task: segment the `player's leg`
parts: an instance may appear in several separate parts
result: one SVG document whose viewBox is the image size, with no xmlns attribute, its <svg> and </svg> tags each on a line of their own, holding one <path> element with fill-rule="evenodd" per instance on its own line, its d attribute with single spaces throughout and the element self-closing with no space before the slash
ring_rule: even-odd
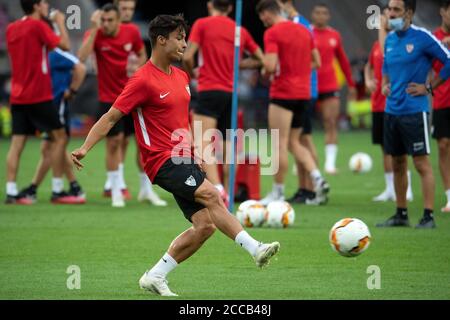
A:
<svg viewBox="0 0 450 320">
<path fill-rule="evenodd" d="M 106 139 L 106 158 L 105 156 L 107 175 L 109 180 L 111 184 L 111 191 L 112 207 L 124 207 L 125 203 L 120 184 L 120 177 L 119 166 L 121 159 L 121 146 L 123 138 L 123 134 L 119 129 L 109 133 Z"/>
<path fill-rule="evenodd" d="M 435 190 L 435 181 L 431 164 L 428 155 L 414 156 L 413 160 L 415 167 L 421 178 L 422 191 L 424 202 L 424 214 L 423 218 L 417 227 L 425 227 L 434 228 L 435 226 L 433 215 L 434 202 Z"/>
<path fill-rule="evenodd" d="M 443 212 L 450 212 L 450 138 L 442 138 L 438 140 L 439 158 L 439 165 L 441 177 L 443 182 L 446 194 L 447 200 L 447 204 L 442 209 Z"/>
<path fill-rule="evenodd" d="M 19 196 L 19 192 L 16 181 L 21 156 L 26 143 L 27 137 L 26 135 L 13 134 L 11 139 L 11 143 L 7 154 L 6 161 L 7 164 L 6 169 L 6 175 L 7 179 L 6 186 L 6 204 L 22 204 L 27 205 L 32 204 L 32 201 L 20 195 Z"/>
<path fill-rule="evenodd" d="M 142 202 L 144 201 L 148 201 L 156 206 L 167 206 L 167 202 L 161 199 L 157 193 L 153 190 L 153 186 L 150 180 L 145 172 L 144 167 L 139 149 L 137 147 L 136 154 L 136 164 L 138 168 L 139 172 L 140 184 L 140 190 L 138 196 L 138 201 Z"/>
<path fill-rule="evenodd" d="M 125 199 L 130 200 L 131 196 L 126 183 L 125 178 L 125 170 L 124 166 L 126 158 L 127 151 L 130 143 L 130 138 L 134 133 L 134 125 L 132 115 L 128 115 L 122 118 L 123 124 L 123 137 L 120 148 L 121 150 L 121 158 L 118 169 L 119 173 L 119 182 L 120 188 Z"/>
<path fill-rule="evenodd" d="M 261 200 L 262 205 L 266 205 L 273 201 L 284 201 L 284 184 L 285 176 L 288 170 L 288 157 L 289 137 L 293 116 L 293 112 L 286 106 L 281 106 L 282 102 L 277 100 L 276 103 L 270 103 L 268 115 L 269 127 L 272 130 L 278 130 L 279 134 L 279 141 L 271 141 L 275 146 L 276 154 L 279 158 L 279 167 L 278 171 L 274 176 L 274 180 L 272 190 L 265 198 Z"/>
<path fill-rule="evenodd" d="M 322 101 L 321 106 L 323 120 L 325 132 L 325 172 L 329 174 L 337 174 L 336 163 L 338 149 L 338 123 L 340 111 L 340 100 L 336 97 L 332 97 L 326 99 Z"/>
</svg>

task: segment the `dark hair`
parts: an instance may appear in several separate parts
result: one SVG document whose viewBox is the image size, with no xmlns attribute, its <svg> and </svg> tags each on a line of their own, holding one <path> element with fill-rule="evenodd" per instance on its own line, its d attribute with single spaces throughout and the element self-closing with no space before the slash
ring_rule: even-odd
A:
<svg viewBox="0 0 450 320">
<path fill-rule="evenodd" d="M 329 10 L 329 6 L 325 3 L 322 2 L 318 3 L 313 6 L 313 10 L 320 7 L 323 8 L 325 8 Z"/>
<path fill-rule="evenodd" d="M 440 7 L 444 9 L 447 9 L 450 5 L 450 0 L 441 0 Z"/>
<path fill-rule="evenodd" d="M 213 8 L 222 12 L 226 12 L 232 4 L 230 0 L 212 0 L 212 4 Z"/>
<path fill-rule="evenodd" d="M 104 5 L 101 9 L 103 12 L 107 12 L 114 11 L 118 14 L 116 15 L 120 15 L 119 9 L 118 6 L 112 3 L 108 3 Z"/>
<path fill-rule="evenodd" d="M 259 14 L 263 12 L 264 11 L 269 11 L 275 13 L 280 13 L 281 11 L 281 9 L 277 1 L 275 0 L 262 0 L 257 4 L 256 9 L 257 13 Z"/>
<path fill-rule="evenodd" d="M 158 36 L 162 36 L 168 38 L 170 33 L 176 30 L 181 29 L 188 33 L 189 27 L 182 14 L 176 15 L 160 15 L 155 18 L 150 22 L 149 29 L 149 36 L 151 43 L 152 47 L 154 47 L 156 43 Z"/>
<path fill-rule="evenodd" d="M 38 4 L 43 0 L 21 0 L 21 5 L 22 9 L 26 15 L 29 15 L 33 13 L 34 11 L 34 5 Z"/>
<path fill-rule="evenodd" d="M 403 0 L 405 8 L 406 11 L 410 9 L 411 10 L 412 10 L 414 14 L 416 10 L 416 0 Z"/>
</svg>

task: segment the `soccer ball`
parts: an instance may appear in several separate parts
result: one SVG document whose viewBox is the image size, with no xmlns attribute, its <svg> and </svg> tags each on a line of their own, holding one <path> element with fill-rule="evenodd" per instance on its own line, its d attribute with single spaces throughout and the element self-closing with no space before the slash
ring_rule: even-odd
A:
<svg viewBox="0 0 450 320">
<path fill-rule="evenodd" d="M 243 226 L 248 227 L 261 227 L 264 222 L 266 214 L 266 210 L 264 206 L 255 200 L 249 200 L 242 203 L 239 207 L 236 216 L 239 221 Z"/>
<path fill-rule="evenodd" d="M 339 220 L 332 228 L 329 235 L 329 240 L 332 248 L 342 256 L 351 257 L 357 256 L 363 252 L 369 247 L 371 236 L 370 232 L 366 224 L 358 219 L 350 218 Z"/>
<path fill-rule="evenodd" d="M 349 165 L 350 170 L 356 173 L 364 173 L 369 172 L 372 168 L 372 160 L 371 158 L 368 154 L 360 152 L 355 154 L 350 158 Z"/>
<path fill-rule="evenodd" d="M 295 211 L 288 202 L 282 201 L 272 201 L 267 207 L 266 222 L 269 227 L 280 228 L 282 227 L 285 228 L 293 224 L 295 220 Z"/>
</svg>

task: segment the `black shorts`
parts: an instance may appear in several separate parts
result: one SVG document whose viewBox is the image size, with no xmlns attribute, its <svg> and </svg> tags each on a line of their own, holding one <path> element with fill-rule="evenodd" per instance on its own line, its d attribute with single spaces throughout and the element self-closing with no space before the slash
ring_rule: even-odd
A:
<svg viewBox="0 0 450 320">
<path fill-rule="evenodd" d="M 12 121 L 12 135 L 34 135 L 37 130 L 43 133 L 48 133 L 54 130 L 61 129 L 63 126 L 59 118 L 57 107 L 50 101 L 41 103 L 25 105 L 11 105 Z"/>
<path fill-rule="evenodd" d="M 194 111 L 196 114 L 206 116 L 213 118 L 217 120 L 217 128 L 222 134 L 224 139 L 226 136 L 226 130 L 231 128 L 232 98 L 232 94 L 224 91 L 205 91 L 199 93 L 198 100 L 198 104 Z"/>
<path fill-rule="evenodd" d="M 125 115 L 122 119 L 123 119 L 124 131 L 123 131 L 125 136 L 128 137 L 135 134 L 134 122 L 133 117 L 130 113 L 129 115 Z"/>
<path fill-rule="evenodd" d="M 277 105 L 283 108 L 293 112 L 293 116 L 291 126 L 294 129 L 303 128 L 304 124 L 305 113 L 306 113 L 310 105 L 310 100 L 300 100 L 270 99 L 270 103 Z"/>
<path fill-rule="evenodd" d="M 312 99 L 311 101 L 310 99 L 310 104 L 306 110 L 304 114 L 303 120 L 303 124 L 302 129 L 303 127 L 302 134 L 304 135 L 308 135 L 312 134 L 313 128 L 313 120 L 315 108 L 317 101 L 317 99 Z"/>
<path fill-rule="evenodd" d="M 329 92 L 319 93 L 318 100 L 320 102 L 333 98 L 335 98 L 339 99 L 340 97 L 340 91 L 333 91 Z"/>
<path fill-rule="evenodd" d="M 69 108 L 68 101 L 62 99 L 59 105 L 55 106 L 57 107 L 59 119 L 62 124 L 64 127 L 68 138 L 70 138 L 70 125 Z M 45 140 L 49 141 L 51 140 L 50 136 L 46 133 L 43 133 L 42 138 Z"/>
<path fill-rule="evenodd" d="M 430 153 L 429 135 L 428 128 L 428 114 L 423 112 L 413 114 L 397 116 L 385 113 L 384 120 L 384 148 L 387 155 L 398 156 L 409 155 L 416 156 L 429 155 Z"/>
<path fill-rule="evenodd" d="M 107 137 L 113 137 L 118 135 L 124 132 L 124 122 L 123 118 L 117 122 L 109 132 L 108 131 Z M 97 114 L 97 121 L 106 113 L 109 111 L 113 104 L 114 103 L 108 103 L 100 102 L 99 104 L 99 108 Z"/>
<path fill-rule="evenodd" d="M 448 108 L 436 110 L 433 111 L 432 122 L 432 134 L 433 138 L 438 140 L 444 138 L 450 138 L 450 107 Z"/>
<path fill-rule="evenodd" d="M 192 222 L 191 218 L 196 213 L 205 208 L 203 205 L 195 201 L 195 191 L 199 188 L 206 178 L 206 174 L 200 170 L 199 166 L 195 164 L 193 159 L 189 158 L 177 158 L 173 159 L 169 159 L 162 165 L 154 179 L 154 184 L 158 185 L 165 190 L 172 193 L 178 205 L 182 211 L 186 219 Z"/>
<path fill-rule="evenodd" d="M 373 112 L 372 115 L 372 143 L 375 145 L 379 145 L 383 146 L 384 144 L 384 112 Z"/>
</svg>

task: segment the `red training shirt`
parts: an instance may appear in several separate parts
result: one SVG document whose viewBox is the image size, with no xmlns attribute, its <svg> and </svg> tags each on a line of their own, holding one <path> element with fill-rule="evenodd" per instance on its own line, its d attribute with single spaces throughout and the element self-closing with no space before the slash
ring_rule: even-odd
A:
<svg viewBox="0 0 450 320">
<path fill-rule="evenodd" d="M 374 77 L 377 82 L 377 87 L 375 92 L 373 92 L 371 96 L 372 112 L 384 112 L 386 105 L 386 97 L 382 93 L 382 77 L 383 55 L 379 41 L 376 41 L 373 46 L 369 58 L 369 63 L 372 68 L 374 73 Z"/>
<path fill-rule="evenodd" d="M 172 66 L 170 76 L 154 66 L 153 62 L 149 61 L 131 77 L 124 90 L 112 106 L 125 114 L 132 113 L 134 122 L 136 137 L 143 161 L 145 170 L 152 182 L 160 168 L 170 157 L 192 157 L 191 149 L 192 143 L 189 128 L 189 104 L 190 100 L 189 77 L 184 71 Z"/>
<path fill-rule="evenodd" d="M 11 87 L 10 103 L 22 105 L 29 104 L 35 104 L 53 100 L 51 77 L 49 68 L 48 57 L 48 51 L 52 50 L 59 45 L 60 39 L 45 22 L 27 16 L 8 25 L 6 32 L 6 38 L 11 65 L 12 78 Z"/>
<path fill-rule="evenodd" d="M 285 21 L 276 24 L 266 30 L 264 36 L 265 54 L 276 53 L 278 56 L 278 64 L 276 73 L 270 87 L 270 98 L 276 99 L 297 100 L 311 100 L 312 51 L 314 47 L 314 41 L 312 35 L 308 29 L 303 26 L 291 21 Z"/>
<path fill-rule="evenodd" d="M 135 26 L 121 23 L 117 36 L 111 37 L 105 35 L 102 30 L 99 30 L 95 38 L 94 49 L 98 71 L 98 79 L 99 101 L 105 103 L 113 103 L 120 94 L 125 86 L 129 78 L 127 72 L 127 67 L 129 55 L 133 52 L 137 53 L 143 48 L 144 44 L 139 31 Z M 85 39 L 89 36 L 90 30 L 85 35 Z"/>
<path fill-rule="evenodd" d="M 351 67 L 344 50 L 340 33 L 336 30 L 330 27 L 322 29 L 313 28 L 315 42 L 321 56 L 322 66 L 318 70 L 319 93 L 327 93 L 339 90 L 339 88 L 335 70 L 333 64 L 335 58 L 337 58 L 349 86 L 351 87 L 355 87 L 355 83 L 352 77 Z"/>
<path fill-rule="evenodd" d="M 192 27 L 188 41 L 195 43 L 199 46 L 199 69 L 198 92 L 216 90 L 228 92 L 233 92 L 233 73 L 235 29 L 235 22 L 228 17 L 222 16 L 213 16 L 204 18 L 197 20 Z M 244 52 L 253 54 L 257 51 L 258 47 L 248 31 L 242 27 L 241 30 L 241 58 Z"/>
<path fill-rule="evenodd" d="M 440 109 L 450 108 L 450 80 L 448 80 L 436 89 L 434 91 L 433 105 L 433 109 L 437 110 Z M 450 37 L 450 33 L 445 33 L 441 27 L 435 30 L 434 34 L 439 40 L 443 40 L 445 38 Z M 434 62 L 433 67 L 436 75 L 439 75 L 439 73 L 443 67 L 443 64 L 438 60 Z"/>
</svg>

